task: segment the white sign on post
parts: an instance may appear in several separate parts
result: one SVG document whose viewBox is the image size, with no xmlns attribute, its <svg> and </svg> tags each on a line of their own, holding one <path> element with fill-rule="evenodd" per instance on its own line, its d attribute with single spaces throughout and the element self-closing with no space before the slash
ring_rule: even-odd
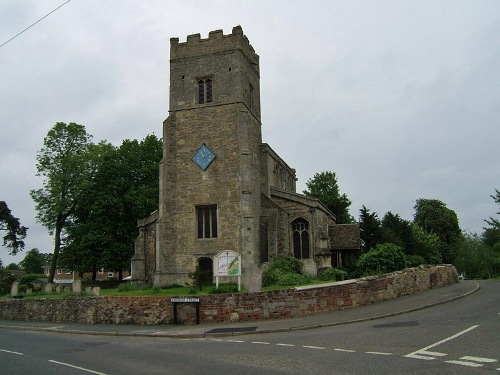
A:
<svg viewBox="0 0 500 375">
<path fill-rule="evenodd" d="M 241 256 L 235 252 L 230 250 L 220 252 L 215 258 L 214 267 L 215 268 L 214 273 L 216 277 L 216 286 L 218 289 L 219 281 L 219 276 L 238 276 L 238 290 L 240 290 L 241 280 Z"/>
</svg>

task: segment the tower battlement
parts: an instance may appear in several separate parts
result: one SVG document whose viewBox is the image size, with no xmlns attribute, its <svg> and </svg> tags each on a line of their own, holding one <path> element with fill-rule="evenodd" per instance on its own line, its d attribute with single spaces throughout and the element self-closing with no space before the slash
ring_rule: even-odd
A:
<svg viewBox="0 0 500 375">
<path fill-rule="evenodd" d="M 248 39 L 243 33 L 241 26 L 234 26 L 231 34 L 224 35 L 223 30 L 216 30 L 209 32 L 209 38 L 202 38 L 199 33 L 187 36 L 186 42 L 179 42 L 179 38 L 175 37 L 170 39 L 171 48 L 170 53 L 171 60 L 193 57 L 208 54 L 219 53 L 234 50 L 241 50 L 246 57 L 253 64 L 258 65 L 259 57 L 250 43 Z"/>
</svg>

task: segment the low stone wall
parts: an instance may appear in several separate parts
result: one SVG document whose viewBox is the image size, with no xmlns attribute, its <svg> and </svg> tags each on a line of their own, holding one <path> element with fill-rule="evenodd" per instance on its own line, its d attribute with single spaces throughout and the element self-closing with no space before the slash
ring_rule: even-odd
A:
<svg viewBox="0 0 500 375">
<path fill-rule="evenodd" d="M 200 306 L 200 323 L 214 322 L 245 321 L 280 318 L 287 318 L 334 311 L 342 309 L 356 307 L 421 292 L 428 289 L 449 285 L 458 282 L 457 270 L 451 264 L 438 266 L 421 266 L 380 276 L 370 277 L 334 283 L 267 292 L 232 294 L 220 294 L 199 296 Z M 173 320 L 173 304 L 170 297 L 74 297 L 58 299 L 44 298 L 30 299 L 0 299 L 0 319 L 27 321 L 69 322 L 93 324 L 140 324 L 144 325 L 171 324 Z M 177 321 L 184 324 L 196 324 L 196 305 L 192 303 L 177 303 Z"/>
</svg>

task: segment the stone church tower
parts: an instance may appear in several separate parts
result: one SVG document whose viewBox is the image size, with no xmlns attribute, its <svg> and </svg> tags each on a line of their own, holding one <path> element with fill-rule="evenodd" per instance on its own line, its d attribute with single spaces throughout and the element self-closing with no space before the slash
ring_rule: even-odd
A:
<svg viewBox="0 0 500 375">
<path fill-rule="evenodd" d="M 259 57 L 255 52 L 240 27 L 234 27 L 231 35 L 223 35 L 222 30 L 210 32 L 208 39 L 200 39 L 200 34 L 190 35 L 185 43 L 179 43 L 178 38 L 171 38 L 170 83 L 170 106 L 169 115 L 163 126 L 164 153 L 160 168 L 160 194 L 156 238 L 156 270 L 154 276 L 154 285 L 164 285 L 178 282 L 195 269 L 197 260 L 209 259 L 223 250 L 232 250 L 242 255 L 242 264 L 260 266 L 259 251 L 260 174 L 259 149 L 261 142 Z"/>
<path fill-rule="evenodd" d="M 307 270 L 312 274 L 331 265 L 331 227 L 335 225 L 335 216 L 319 200 L 295 193 L 295 170 L 291 168 L 266 144 L 262 144 L 261 123 L 259 57 L 238 25 L 226 36 L 222 30 L 211 31 L 207 39 L 201 39 L 200 34 L 189 35 L 186 42 L 180 43 L 178 38 L 171 38 L 170 59 L 170 101 L 169 115 L 163 124 L 164 153 L 160 166 L 160 186 L 159 209 L 149 217 L 138 222 L 139 232 L 132 261 L 132 279 L 159 286 L 190 281 L 187 275 L 199 266 L 211 272 L 215 255 L 223 251 L 231 250 L 239 254 L 243 271 L 251 267 L 256 267 L 279 256 L 294 256 L 302 260 Z"/>
</svg>

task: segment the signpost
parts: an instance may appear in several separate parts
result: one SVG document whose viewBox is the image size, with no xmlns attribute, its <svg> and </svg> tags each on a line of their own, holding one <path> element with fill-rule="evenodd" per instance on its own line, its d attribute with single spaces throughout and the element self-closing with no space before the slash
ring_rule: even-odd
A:
<svg viewBox="0 0 500 375">
<path fill-rule="evenodd" d="M 214 273 L 216 277 L 216 288 L 218 288 L 219 282 L 219 276 L 232 277 L 238 277 L 238 291 L 241 287 L 241 256 L 235 252 L 230 250 L 226 250 L 221 252 L 215 256 L 214 268 Z"/>
</svg>

